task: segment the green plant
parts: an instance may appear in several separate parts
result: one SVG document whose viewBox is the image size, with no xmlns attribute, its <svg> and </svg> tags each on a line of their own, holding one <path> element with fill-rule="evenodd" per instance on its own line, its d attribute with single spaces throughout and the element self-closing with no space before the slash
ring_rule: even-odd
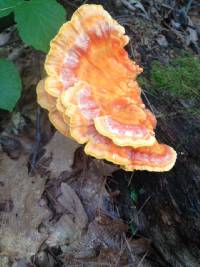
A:
<svg viewBox="0 0 200 267">
<path fill-rule="evenodd" d="M 138 196 L 139 194 L 138 190 L 134 189 L 136 188 L 131 187 L 130 192 L 130 196 L 132 201 L 134 205 L 136 204 L 138 200 Z"/>
<path fill-rule="evenodd" d="M 64 8 L 58 3 L 54 0 L 0 0 L 0 18 L 9 15 L 10 13 L 14 13 L 15 23 L 16 21 L 16 27 L 22 40 L 27 44 L 32 46 L 36 49 L 47 53 L 49 49 L 49 45 L 51 40 L 55 35 L 60 27 L 66 20 L 66 12 Z M 17 78 L 16 70 L 12 63 L 5 60 L 6 59 L 1 59 L 0 84 L 0 108 L 5 109 L 11 111 L 19 98 L 21 89 L 19 91 L 19 75 Z M 10 77 L 5 74 L 8 67 L 10 68 L 9 71 L 13 73 Z"/>
<path fill-rule="evenodd" d="M 24 1 L 22 0 L 1 0 L 0 3 L 0 17 L 3 17 L 9 15 L 12 11 L 13 13 L 14 8 L 21 4 Z"/>
<path fill-rule="evenodd" d="M 22 87 L 21 84 L 21 80 L 18 72 L 15 66 L 12 62 L 5 59 L 0 59 L 0 108 L 10 111 L 14 108 L 20 96 Z"/>
<path fill-rule="evenodd" d="M 25 43 L 32 46 L 36 49 L 40 50 L 44 52 L 48 52 L 50 40 L 54 37 L 60 27 L 65 21 L 66 17 L 66 13 L 64 8 L 58 3 L 54 0 L 31 0 L 27 1 L 23 0 L 0 0 L 0 17 L 6 16 L 13 12 L 14 14 L 16 25 L 20 36 Z"/>
<path fill-rule="evenodd" d="M 137 226 L 134 222 L 130 222 L 132 223 L 129 223 L 129 230 L 131 234 L 132 237 L 133 235 L 133 238 L 136 234 L 138 229 L 137 230 Z"/>
</svg>

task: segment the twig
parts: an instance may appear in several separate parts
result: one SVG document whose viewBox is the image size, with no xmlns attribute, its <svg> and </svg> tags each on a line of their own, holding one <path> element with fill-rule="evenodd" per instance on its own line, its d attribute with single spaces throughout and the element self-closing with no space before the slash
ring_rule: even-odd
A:
<svg viewBox="0 0 200 267">
<path fill-rule="evenodd" d="M 115 267 L 119 266 L 119 263 L 120 259 L 124 252 L 127 246 L 124 244 L 123 245 L 123 246 L 120 251 L 118 257 L 116 259 L 114 266 Z"/>
<path fill-rule="evenodd" d="M 123 235 L 127 245 L 129 251 L 131 256 L 131 258 L 134 264 L 135 260 L 135 257 L 132 252 L 130 245 L 126 237 L 125 232 Z"/>
<path fill-rule="evenodd" d="M 151 110 L 155 117 L 155 111 L 157 114 L 157 112 L 153 107 L 150 102 L 147 96 L 146 95 L 145 91 L 143 90 L 142 89 L 142 94 L 143 94 Z"/>
<path fill-rule="evenodd" d="M 133 177 L 135 173 L 134 171 L 133 171 L 130 178 L 128 183 L 128 187 L 129 187 L 132 181 Z"/>
<path fill-rule="evenodd" d="M 33 151 L 34 150 L 32 154 L 30 165 L 30 170 L 29 174 L 32 175 L 36 165 L 38 152 L 39 150 L 41 139 L 41 131 L 40 118 L 41 110 L 39 106 L 36 111 L 36 125 L 35 142 L 34 147 Z"/>
<path fill-rule="evenodd" d="M 130 2 L 127 1 L 129 0 L 121 0 L 122 4 L 128 8 L 130 10 L 134 12 L 136 9 L 136 8 L 132 6 Z"/>
<path fill-rule="evenodd" d="M 162 3 L 161 2 L 161 6 L 171 10 L 173 10 L 173 7 L 170 6 L 166 4 Z"/>
<path fill-rule="evenodd" d="M 135 12 L 136 8 L 138 8 L 143 11 L 144 15 L 145 18 L 149 20 L 150 20 L 149 16 L 142 4 L 141 5 L 140 1 L 136 2 L 134 7 L 128 0 L 121 0 L 122 4 L 125 6 L 131 11 Z"/>
<path fill-rule="evenodd" d="M 128 250 L 129 250 L 131 257 L 131 258 L 134 264 L 135 260 L 135 257 L 132 252 L 131 248 L 128 241 L 126 237 L 126 235 L 127 234 L 123 233 L 123 237 L 126 242 Z M 120 215 L 118 207 L 116 207 L 117 212 L 119 217 L 120 217 Z"/>
<path fill-rule="evenodd" d="M 145 201 L 138 211 L 138 216 L 140 214 L 143 209 L 146 205 L 147 203 L 151 198 L 151 196 L 149 196 Z"/>
<path fill-rule="evenodd" d="M 186 15 L 188 13 L 191 7 L 193 0 L 189 0 L 187 5 L 185 9 Z"/>
<path fill-rule="evenodd" d="M 146 253 L 145 253 L 136 267 L 140 267 L 147 255 L 149 251 L 147 249 Z"/>
</svg>

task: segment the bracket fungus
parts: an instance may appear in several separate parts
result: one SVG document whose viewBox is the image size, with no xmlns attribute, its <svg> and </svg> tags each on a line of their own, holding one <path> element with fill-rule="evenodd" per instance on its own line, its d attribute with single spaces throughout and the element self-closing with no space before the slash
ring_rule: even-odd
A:
<svg viewBox="0 0 200 267">
<path fill-rule="evenodd" d="M 37 95 L 38 103 L 49 112 L 49 119 L 58 131 L 81 144 L 85 144 L 85 153 L 100 159 L 105 159 L 119 165 L 127 171 L 137 170 L 160 171 L 167 171 L 172 168 L 176 160 L 176 153 L 174 149 L 164 144 L 159 144 L 155 137 L 156 118 L 145 106 L 141 97 L 141 89 L 135 79 L 143 70 L 129 58 L 124 46 L 128 43 L 129 39 L 125 34 L 124 28 L 120 25 L 99 5 L 84 4 L 74 13 L 70 21 L 63 25 L 57 35 L 51 42 L 50 49 L 45 62 L 46 78 L 39 82 L 37 89 Z"/>
</svg>

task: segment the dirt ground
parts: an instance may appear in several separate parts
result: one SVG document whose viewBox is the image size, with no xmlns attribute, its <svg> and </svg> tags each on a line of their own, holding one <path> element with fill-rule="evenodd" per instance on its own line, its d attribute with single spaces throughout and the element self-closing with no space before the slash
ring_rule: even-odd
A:
<svg viewBox="0 0 200 267">
<path fill-rule="evenodd" d="M 195 267 L 200 266 L 200 193 L 200 150 L 199 146 L 200 120 L 199 114 L 192 114 L 187 110 L 200 102 L 188 102 L 179 97 L 175 99 L 168 93 L 153 94 L 143 87 L 143 100 L 159 119 L 157 132 L 159 139 L 174 147 L 179 155 L 175 168 L 168 173 L 126 172 L 111 164 L 86 156 L 81 146 L 59 134 L 49 122 L 46 112 L 37 106 L 35 88 L 42 76 L 45 55 L 22 43 L 12 22 L 3 21 L 0 28 L 0 57 L 7 57 L 17 64 L 23 83 L 23 94 L 15 110 L 11 114 L 0 109 L 0 267 L 57 267 L 78 266 L 90 267 L 99 266 L 162 267 L 175 266 Z M 183 50 L 200 56 L 200 6 L 198 1 L 168 0 L 145 0 L 73 1 L 61 0 L 70 17 L 77 7 L 86 2 L 100 4 L 123 26 L 130 37 L 130 41 L 127 47 L 130 56 L 145 69 L 144 75 L 148 77 L 152 62 L 156 60 L 166 64 Z M 137 200 L 133 200 L 131 193 L 136 192 Z"/>
</svg>

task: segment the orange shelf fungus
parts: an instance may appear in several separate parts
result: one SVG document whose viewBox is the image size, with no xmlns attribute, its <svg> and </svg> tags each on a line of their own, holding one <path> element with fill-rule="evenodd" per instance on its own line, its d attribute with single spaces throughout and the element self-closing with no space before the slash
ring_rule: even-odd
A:
<svg viewBox="0 0 200 267">
<path fill-rule="evenodd" d="M 115 21 L 100 5 L 86 4 L 77 9 L 70 21 L 63 25 L 55 38 L 51 41 L 50 50 L 45 63 L 45 68 L 47 76 L 44 80 L 40 81 L 37 87 L 37 93 L 38 103 L 49 112 L 49 118 L 56 129 L 66 136 L 75 139 L 78 143 L 85 144 L 85 153 L 100 159 L 105 159 L 119 165 L 127 171 L 138 170 L 161 171 L 167 171 L 172 168 L 176 160 L 176 153 L 173 148 L 157 142 L 154 131 L 156 124 L 155 116 L 145 106 L 141 97 L 141 89 L 135 79 L 143 70 L 129 58 L 124 46 L 128 43 L 129 39 L 125 34 L 124 28 Z"/>
</svg>

